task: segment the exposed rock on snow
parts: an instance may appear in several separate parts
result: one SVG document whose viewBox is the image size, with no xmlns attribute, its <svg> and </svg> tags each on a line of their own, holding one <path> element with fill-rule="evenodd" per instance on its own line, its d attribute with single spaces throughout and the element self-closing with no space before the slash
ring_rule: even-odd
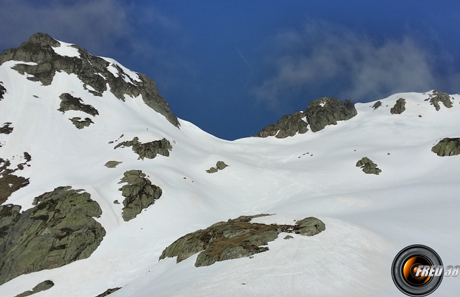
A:
<svg viewBox="0 0 460 297">
<path fill-rule="evenodd" d="M 119 161 L 109 161 L 103 166 L 106 166 L 108 168 L 114 168 L 123 162 Z"/>
<path fill-rule="evenodd" d="M 140 170 L 131 170 L 124 173 L 124 176 L 119 183 L 128 183 L 119 189 L 125 198 L 123 201 L 124 208 L 123 209 L 122 216 L 125 221 L 128 221 L 134 218 L 144 209 L 148 207 L 161 197 L 162 193 L 162 189 L 154 185 L 145 177 L 146 175 Z"/>
<path fill-rule="evenodd" d="M 406 109 L 405 108 L 406 100 L 402 98 L 399 98 L 396 102 L 396 104 L 390 109 L 390 113 L 393 114 L 399 114 L 403 113 Z"/>
<path fill-rule="evenodd" d="M 90 195 L 82 190 L 75 190 L 70 187 L 59 187 L 50 192 L 45 193 L 35 198 L 33 202 L 34 207 L 19 214 L 21 207 L 16 205 L 9 204 L 0 206 L 0 285 L 22 274 L 59 267 L 80 259 L 86 259 L 96 250 L 106 233 L 103 227 L 92 217 L 99 217 L 102 213 L 98 203 L 90 199 Z"/>
<path fill-rule="evenodd" d="M 104 297 L 109 295 L 119 290 L 120 289 L 122 288 L 118 287 L 116 288 L 111 288 L 106 290 L 105 292 L 98 295 L 95 297 Z"/>
<path fill-rule="evenodd" d="M 80 117 L 75 117 L 70 119 L 73 124 L 79 129 L 82 129 L 89 126 L 94 123 L 90 118 L 86 118 L 82 120 Z"/>
<path fill-rule="evenodd" d="M 125 95 L 132 97 L 142 96 L 145 104 L 164 116 L 175 126 L 179 128 L 179 122 L 175 115 L 172 113 L 166 100 L 160 96 L 155 83 L 149 78 L 142 74 L 137 74 L 139 80 L 133 80 L 129 75 L 125 73 L 121 67 L 102 58 L 90 55 L 86 50 L 75 45 L 71 45 L 78 50 L 79 57 L 75 56 L 71 57 L 57 54 L 53 48 L 59 48 L 62 44 L 43 32 L 31 36 L 29 40 L 23 44 L 18 48 L 5 50 L 0 57 L 0 65 L 7 61 L 11 60 L 36 63 L 34 65 L 19 63 L 12 68 L 22 74 L 28 73 L 28 79 L 34 81 L 39 81 L 46 86 L 51 84 L 54 78 L 55 73 L 63 71 L 69 74 L 73 73 L 80 79 L 87 90 L 94 95 L 101 96 L 107 89 L 107 84 L 112 93 L 121 100 L 125 101 Z M 110 66 L 118 71 L 118 75 L 114 75 L 113 70 L 108 67 Z"/>
<path fill-rule="evenodd" d="M 269 250 L 269 248 L 261 246 L 276 239 L 281 232 L 292 233 L 309 236 L 315 235 L 325 230 L 325 226 L 323 222 L 317 218 L 311 217 L 299 221 L 294 225 L 286 225 L 251 223 L 251 219 L 256 217 L 267 216 L 264 214 L 252 216 L 241 216 L 235 219 L 231 219 L 226 222 L 219 222 L 212 225 L 206 229 L 190 233 L 178 239 L 164 250 L 160 256 L 160 260 L 169 257 L 177 257 L 178 263 L 199 252 L 195 265 L 197 267 L 211 265 L 218 261 L 247 257 Z"/>
<path fill-rule="evenodd" d="M 435 145 L 431 150 L 439 156 L 448 156 L 459 155 L 460 153 L 460 138 L 444 138 Z"/>
<path fill-rule="evenodd" d="M 6 93 L 6 89 L 4 88 L 3 83 L 4 82 L 0 81 L 0 101 L 3 99 L 3 95 Z"/>
<path fill-rule="evenodd" d="M 216 167 L 212 167 L 209 169 L 205 171 L 208 173 L 214 173 L 218 171 L 218 170 L 222 170 L 226 168 L 227 167 L 229 166 L 224 162 L 222 161 L 218 161 L 216 164 Z"/>
<path fill-rule="evenodd" d="M 11 127 L 9 126 L 13 123 L 9 122 L 7 122 L 3 124 L 3 127 L 0 127 L 0 134 L 9 134 L 13 131 L 13 127 Z"/>
<path fill-rule="evenodd" d="M 142 159 L 146 158 L 151 159 L 155 158 L 159 154 L 168 157 L 169 153 L 172 149 L 172 147 L 170 143 L 167 139 L 163 138 L 162 140 L 158 140 L 145 143 L 139 142 L 139 137 L 134 137 L 132 141 L 125 141 L 118 144 L 113 148 L 116 149 L 122 147 L 131 147 L 134 152 L 139 155 L 138 159 Z"/>
<path fill-rule="evenodd" d="M 31 291 L 27 291 L 16 296 L 17 297 L 24 297 L 32 295 L 40 292 L 45 291 L 53 287 L 54 285 L 54 284 L 51 280 L 47 280 L 45 281 L 44 281 L 35 286 Z"/>
<path fill-rule="evenodd" d="M 296 133 L 302 134 L 308 131 L 307 127 L 307 123 L 302 119 L 306 115 L 302 112 L 298 111 L 291 115 L 285 115 L 276 123 L 272 125 L 268 125 L 257 134 L 258 137 L 263 137 L 274 136 L 278 138 L 284 138 L 298 134 Z"/>
<path fill-rule="evenodd" d="M 356 163 L 356 167 L 360 167 L 366 174 L 374 174 L 379 175 L 379 174 L 382 170 L 376 167 L 379 166 L 373 162 L 373 161 L 366 157 L 364 157 Z"/>
<path fill-rule="evenodd" d="M 446 93 L 440 92 L 436 90 L 434 90 L 428 99 L 425 99 L 430 102 L 430 104 L 434 106 L 437 112 L 438 110 L 439 112 L 440 108 L 439 102 L 442 102 L 445 107 L 447 108 L 451 108 L 452 106 L 451 97 Z"/>
<path fill-rule="evenodd" d="M 380 101 L 378 101 L 371 107 L 375 110 L 382 106 L 382 102 Z"/>
<path fill-rule="evenodd" d="M 341 101 L 333 97 L 323 97 L 310 102 L 305 112 L 309 124 L 312 132 L 316 132 L 322 130 L 325 126 L 330 125 L 336 125 L 338 121 L 342 121 L 350 119 L 357 115 L 357 111 L 353 103 L 349 100 Z"/>
<path fill-rule="evenodd" d="M 31 156 L 25 151 L 24 156 L 26 162 L 20 163 L 16 166 L 18 167 L 14 169 L 9 168 L 11 165 L 10 161 L 0 158 L 0 205 L 6 201 L 11 194 L 20 189 L 28 185 L 29 183 L 29 179 L 21 176 L 14 175 L 13 173 L 19 170 L 22 170 L 27 163 L 31 160 Z"/>
<path fill-rule="evenodd" d="M 82 99 L 80 98 L 75 97 L 68 93 L 64 93 L 60 95 L 61 102 L 60 107 L 58 110 L 64 113 L 66 111 L 73 110 L 77 111 L 81 111 L 93 116 L 99 115 L 99 113 L 93 106 L 82 103 Z"/>
</svg>

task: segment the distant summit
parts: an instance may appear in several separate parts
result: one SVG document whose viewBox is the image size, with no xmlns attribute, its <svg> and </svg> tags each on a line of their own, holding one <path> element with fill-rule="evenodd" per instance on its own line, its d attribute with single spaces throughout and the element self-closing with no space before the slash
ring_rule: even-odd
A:
<svg viewBox="0 0 460 297">
<path fill-rule="evenodd" d="M 44 33 L 38 33 L 31 36 L 28 41 L 23 43 L 20 47 L 6 50 L 0 55 L 0 66 L 8 61 L 20 61 L 25 62 L 16 64 L 12 68 L 22 74 L 27 75 L 28 80 L 40 82 L 46 87 L 52 83 L 56 72 L 64 72 L 77 75 L 86 90 L 96 96 L 101 96 L 106 91 L 110 91 L 119 99 L 125 101 L 126 97 L 135 97 L 142 95 L 145 104 L 164 116 L 176 127 L 180 127 L 177 117 L 172 113 L 166 100 L 160 96 L 155 82 L 143 74 L 132 72 L 121 65 L 114 60 L 91 55 L 84 49 L 78 46 L 58 41 Z"/>
</svg>

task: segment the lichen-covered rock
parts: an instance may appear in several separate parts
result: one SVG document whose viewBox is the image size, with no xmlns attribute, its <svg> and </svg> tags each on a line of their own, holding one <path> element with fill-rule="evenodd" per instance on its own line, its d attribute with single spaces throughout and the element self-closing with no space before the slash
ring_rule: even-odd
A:
<svg viewBox="0 0 460 297">
<path fill-rule="evenodd" d="M 281 225 L 273 224 L 269 225 L 249 222 L 253 218 L 267 215 L 263 214 L 254 216 L 243 216 L 223 222 L 216 223 L 205 229 L 196 231 L 188 234 L 178 239 L 164 250 L 160 256 L 160 260 L 169 257 L 177 257 L 178 263 L 199 252 L 199 254 L 195 263 L 196 267 L 213 265 L 214 262 L 244 257 L 248 257 L 268 250 L 267 244 L 271 241 L 275 240 L 281 232 L 294 233 L 302 235 L 311 236 L 315 235 L 325 230 L 325 226 L 323 222 L 316 218 L 310 217 L 300 221 L 295 225 Z"/>
<path fill-rule="evenodd" d="M 93 106 L 82 103 L 82 99 L 80 98 L 75 97 L 68 93 L 62 93 L 59 98 L 61 99 L 60 107 L 58 110 L 64 113 L 66 111 L 72 110 L 81 111 L 93 116 L 99 115 L 98 111 L 93 107 Z"/>
<path fill-rule="evenodd" d="M 328 125 L 336 125 L 338 121 L 342 121 L 350 119 L 357 115 L 357 111 L 353 103 L 349 100 L 341 101 L 333 97 L 323 97 L 310 102 L 305 112 L 309 126 L 313 133 L 321 130 Z"/>
<path fill-rule="evenodd" d="M 151 159 L 155 158 L 159 154 L 168 157 L 169 153 L 172 149 L 172 147 L 170 143 L 167 139 L 163 138 L 162 140 L 158 140 L 145 143 L 139 142 L 139 137 L 134 137 L 132 141 L 125 141 L 118 144 L 113 148 L 116 149 L 122 147 L 131 147 L 134 152 L 139 155 L 138 159 L 142 159 L 146 158 Z"/>
<path fill-rule="evenodd" d="M 73 124 L 74 124 L 76 128 L 81 129 L 91 126 L 89 125 L 94 123 L 93 122 L 90 118 L 86 118 L 83 120 L 79 117 L 75 117 L 70 119 Z"/>
<path fill-rule="evenodd" d="M 99 217 L 102 213 L 101 209 L 97 202 L 91 200 L 90 195 L 82 190 L 75 190 L 70 187 L 58 187 L 52 191 L 43 194 L 35 198 L 33 202 L 34 207 L 19 214 L 20 206 L 12 205 L 0 205 L 0 285 L 22 274 L 48 269 L 57 268 L 78 260 L 87 258 L 96 250 L 106 233 L 103 227 L 92 217 Z"/>
<path fill-rule="evenodd" d="M 125 221 L 128 221 L 134 218 L 144 209 L 155 203 L 155 200 L 159 199 L 162 194 L 162 189 L 154 185 L 145 177 L 146 175 L 140 170 L 131 170 L 124 173 L 124 176 L 119 183 L 127 183 L 119 189 L 124 197 L 123 203 L 124 207 L 122 212 L 122 216 Z"/>
<path fill-rule="evenodd" d="M 272 125 L 269 125 L 260 131 L 257 135 L 259 137 L 263 137 L 274 136 L 277 138 L 284 138 L 296 135 L 297 134 L 302 134 L 308 131 L 307 127 L 307 123 L 304 119 L 306 115 L 302 112 L 297 111 L 293 114 L 288 115 L 284 115 L 278 122 Z"/>
<path fill-rule="evenodd" d="M 6 90 L 4 86 L 3 87 L 3 83 L 4 82 L 0 81 L 0 102 L 3 98 L 3 96 L 6 92 Z"/>
<path fill-rule="evenodd" d="M 119 161 L 109 161 L 103 166 L 106 166 L 108 168 L 114 168 L 123 162 Z"/>
<path fill-rule="evenodd" d="M 13 123 L 9 122 L 5 122 L 7 123 L 4 123 L 2 127 L 0 127 L 0 134 L 10 134 L 13 130 L 14 128 L 9 126 Z"/>
<path fill-rule="evenodd" d="M 24 168 L 24 167 L 31 158 L 28 153 L 24 153 L 25 158 L 27 162 L 18 164 L 18 168 L 14 169 L 9 168 L 11 165 L 10 161 L 0 158 L 0 205 L 4 203 L 12 193 L 13 193 L 29 184 L 29 179 L 24 177 L 13 174 L 15 172 Z"/>
<path fill-rule="evenodd" d="M 371 107 L 375 110 L 382 106 L 382 102 L 380 101 L 378 101 Z"/>
<path fill-rule="evenodd" d="M 16 296 L 17 297 L 24 297 L 32 295 L 40 292 L 45 291 L 53 287 L 55 283 L 50 280 L 45 280 L 47 281 L 44 281 L 35 286 L 32 290 L 28 291 L 27 291 Z"/>
<path fill-rule="evenodd" d="M 60 56 L 53 49 L 53 47 L 60 47 L 60 43 L 48 35 L 43 33 L 38 33 L 31 36 L 29 40 L 17 48 L 5 50 L 0 56 L 0 65 L 7 61 L 16 61 L 33 62 L 37 65 L 31 65 L 19 63 L 12 68 L 22 74 L 28 73 L 28 79 L 34 81 L 39 81 L 44 85 L 50 85 L 54 78 L 55 72 L 65 72 L 69 74 L 75 74 L 82 82 L 84 87 L 91 93 L 97 96 L 102 96 L 109 85 L 109 91 L 121 100 L 125 101 L 125 96 L 134 97 L 141 95 L 145 104 L 164 116 L 171 123 L 178 128 L 180 125 L 176 116 L 172 113 L 166 100 L 160 96 L 156 85 L 151 79 L 144 75 L 137 73 L 139 80 L 134 80 L 128 75 L 117 65 L 102 58 L 91 55 L 84 49 L 75 45 L 72 46 L 79 52 L 79 57 Z M 117 73 L 112 73 L 114 68 Z"/>
<path fill-rule="evenodd" d="M 396 102 L 396 104 L 390 109 L 390 113 L 393 114 L 400 114 L 404 112 L 405 110 L 405 103 L 406 103 L 405 99 L 401 98 L 399 98 Z"/>
<path fill-rule="evenodd" d="M 219 161 L 217 162 L 215 167 L 211 167 L 211 168 L 205 171 L 208 173 L 215 173 L 226 168 L 227 167 L 229 166 L 224 162 L 222 161 Z"/>
<path fill-rule="evenodd" d="M 459 155 L 460 153 L 460 138 L 445 138 L 440 141 L 433 147 L 432 148 L 432 152 L 436 153 L 439 156 L 450 156 Z"/>
<path fill-rule="evenodd" d="M 119 290 L 120 289 L 122 288 L 118 287 L 116 288 L 111 288 L 106 290 L 105 292 L 98 295 L 95 297 L 104 297 L 109 295 Z"/>
<path fill-rule="evenodd" d="M 356 163 L 356 167 L 360 167 L 366 174 L 374 174 L 379 175 L 379 174 L 382 170 L 377 167 L 378 165 L 373 162 L 373 161 L 366 157 L 364 157 Z"/>
<path fill-rule="evenodd" d="M 446 108 L 450 108 L 454 105 L 452 105 L 451 97 L 446 93 L 441 92 L 436 90 L 434 90 L 429 96 L 429 98 L 427 99 L 430 103 L 432 105 L 435 107 L 436 111 L 439 111 L 440 110 L 440 106 L 439 102 L 442 102 L 443 104 Z"/>
</svg>

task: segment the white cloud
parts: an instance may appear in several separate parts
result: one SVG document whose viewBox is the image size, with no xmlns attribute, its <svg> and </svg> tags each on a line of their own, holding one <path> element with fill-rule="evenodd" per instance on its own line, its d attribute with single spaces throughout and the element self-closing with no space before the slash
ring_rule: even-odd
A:
<svg viewBox="0 0 460 297">
<path fill-rule="evenodd" d="M 276 49 L 270 61 L 275 69 L 275 75 L 263 82 L 254 91 L 258 99 L 274 107 L 280 103 L 281 97 L 285 97 L 294 92 L 308 92 L 308 88 L 334 85 L 335 82 L 342 87 L 334 95 L 344 99 L 351 99 L 355 101 L 371 101 L 397 92 L 410 91 L 425 91 L 438 86 L 447 86 L 446 81 L 442 81 L 435 75 L 437 58 L 423 46 L 408 36 L 377 42 L 368 35 L 360 34 L 349 29 L 324 22 L 310 22 L 300 31 L 286 31 L 279 34 L 273 39 Z M 453 80 L 458 80 L 458 74 L 452 74 Z"/>
</svg>

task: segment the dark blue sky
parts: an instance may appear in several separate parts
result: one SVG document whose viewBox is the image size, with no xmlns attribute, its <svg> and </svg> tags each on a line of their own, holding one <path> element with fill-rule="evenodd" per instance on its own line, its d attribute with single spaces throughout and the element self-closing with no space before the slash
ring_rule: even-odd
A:
<svg viewBox="0 0 460 297">
<path fill-rule="evenodd" d="M 180 0 L 135 1 L 109 0 L 88 1 L 24 0 L 0 0 L 0 50 L 18 46 L 35 32 L 45 32 L 57 39 L 80 45 L 95 55 L 112 57 L 130 69 L 146 74 L 157 82 L 160 92 L 168 101 L 174 113 L 181 118 L 193 122 L 205 131 L 225 139 L 234 139 L 255 134 L 265 126 L 274 122 L 287 113 L 305 109 L 310 101 L 323 96 L 333 96 L 358 102 L 373 101 L 390 95 L 394 92 L 439 90 L 451 93 L 460 93 L 460 31 L 457 26 L 460 19 L 460 1 L 370 1 L 366 0 L 308 1 L 293 0 L 285 1 L 206 1 Z"/>
</svg>

